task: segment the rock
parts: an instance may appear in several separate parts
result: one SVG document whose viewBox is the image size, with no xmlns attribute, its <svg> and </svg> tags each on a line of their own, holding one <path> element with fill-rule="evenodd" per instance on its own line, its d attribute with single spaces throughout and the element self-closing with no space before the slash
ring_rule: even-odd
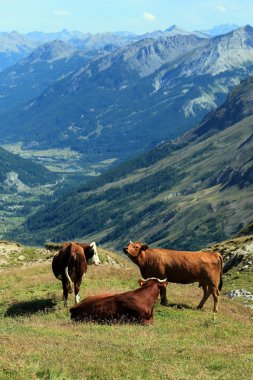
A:
<svg viewBox="0 0 253 380">
<path fill-rule="evenodd" d="M 18 255 L 18 260 L 20 261 L 24 261 L 25 260 L 25 256 L 24 255 L 20 255 L 19 257 Z"/>
<path fill-rule="evenodd" d="M 225 294 L 230 298 L 243 297 L 245 297 L 250 300 L 253 300 L 253 294 L 251 292 L 244 289 L 235 289 L 237 290 L 232 290 Z"/>
</svg>

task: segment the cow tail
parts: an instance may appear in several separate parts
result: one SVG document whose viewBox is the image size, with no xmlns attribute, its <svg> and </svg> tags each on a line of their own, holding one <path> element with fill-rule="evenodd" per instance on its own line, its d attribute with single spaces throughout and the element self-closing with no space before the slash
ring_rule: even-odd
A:
<svg viewBox="0 0 253 380">
<path fill-rule="evenodd" d="M 223 272 L 223 259 L 221 254 L 219 252 L 220 267 L 220 280 L 218 288 L 220 292 L 221 288 L 222 290 L 223 282 L 223 278 L 222 280 Z"/>
<path fill-rule="evenodd" d="M 68 272 L 69 265 L 72 259 L 73 259 L 72 255 L 73 257 L 72 249 L 72 245 L 70 244 L 67 248 L 66 267 L 64 269 L 65 275 L 68 282 L 68 289 L 69 293 L 72 293 L 73 291 L 73 284 L 71 279 L 69 275 L 69 270 Z"/>
</svg>

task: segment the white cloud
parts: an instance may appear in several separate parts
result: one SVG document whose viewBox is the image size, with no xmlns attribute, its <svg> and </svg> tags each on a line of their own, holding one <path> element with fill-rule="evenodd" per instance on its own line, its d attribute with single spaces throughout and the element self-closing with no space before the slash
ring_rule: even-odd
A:
<svg viewBox="0 0 253 380">
<path fill-rule="evenodd" d="M 154 14 L 148 12 L 144 12 L 143 15 L 144 19 L 148 21 L 152 21 L 156 19 L 154 18 L 156 18 Z"/>
<path fill-rule="evenodd" d="M 217 8 L 216 7 L 217 11 L 224 13 L 228 11 L 227 10 L 225 6 L 221 5 L 220 4 Z"/>
<path fill-rule="evenodd" d="M 69 12 L 64 10 L 56 9 L 54 10 L 54 14 L 55 14 L 59 16 L 63 16 L 64 17 L 69 16 L 72 14 Z"/>
</svg>

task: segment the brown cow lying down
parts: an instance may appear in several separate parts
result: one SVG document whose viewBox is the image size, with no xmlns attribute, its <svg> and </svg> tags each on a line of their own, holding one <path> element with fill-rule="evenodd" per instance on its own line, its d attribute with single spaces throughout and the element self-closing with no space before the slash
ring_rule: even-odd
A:
<svg viewBox="0 0 253 380">
<path fill-rule="evenodd" d="M 213 294 L 214 304 L 213 312 L 217 312 L 220 292 L 222 285 L 222 277 L 223 259 L 219 252 L 206 252 L 202 251 L 198 252 L 182 251 L 156 248 L 150 249 L 148 245 L 137 242 L 130 242 L 123 250 L 126 255 L 139 267 L 141 274 L 144 278 L 152 277 L 167 278 L 168 282 L 187 284 L 197 282 L 203 289 L 204 294 L 202 299 L 197 308 L 202 308 L 209 296 Z M 162 305 L 167 305 L 166 287 L 160 289 L 161 301 Z"/>
<path fill-rule="evenodd" d="M 153 322 L 153 312 L 154 304 L 159 294 L 160 289 L 167 286 L 166 280 L 153 279 L 139 280 L 140 288 L 135 290 L 117 294 L 110 293 L 91 296 L 81 302 L 70 309 L 71 319 L 78 321 L 84 321 L 95 320 L 100 322 L 113 321 L 118 321 L 122 322 L 133 321 L 140 323 L 148 324 Z"/>
<path fill-rule="evenodd" d="M 56 278 L 62 281 L 64 304 L 67 307 L 68 298 L 68 294 L 73 292 L 72 285 L 72 281 L 74 284 L 75 298 L 75 302 L 78 303 L 80 299 L 79 296 L 80 285 L 81 285 L 83 275 L 87 272 L 87 264 L 93 264 L 97 265 L 100 264 L 100 260 L 99 260 L 95 242 L 88 244 L 68 242 L 63 244 L 62 248 L 54 256 L 52 262 L 52 269 L 54 274 Z"/>
</svg>

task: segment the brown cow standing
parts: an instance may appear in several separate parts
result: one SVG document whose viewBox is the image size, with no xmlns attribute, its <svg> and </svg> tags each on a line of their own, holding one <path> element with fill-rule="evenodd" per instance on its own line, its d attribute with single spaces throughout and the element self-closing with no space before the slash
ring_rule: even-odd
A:
<svg viewBox="0 0 253 380">
<path fill-rule="evenodd" d="M 106 321 L 134 321 L 140 323 L 148 324 L 153 322 L 153 312 L 154 304 L 159 294 L 160 289 L 167 286 L 166 280 L 162 280 L 152 278 L 145 280 L 138 280 L 141 287 L 135 290 L 117 294 L 113 293 L 103 294 L 88 297 L 70 309 L 71 314 L 71 318 L 77 321 L 94 320 L 105 322 Z"/>
<path fill-rule="evenodd" d="M 186 284 L 198 282 L 203 289 L 204 294 L 202 299 L 197 308 L 202 308 L 211 293 L 214 299 L 214 306 L 213 311 L 217 313 L 220 292 L 222 285 L 222 275 L 223 259 L 219 252 L 206 252 L 202 251 L 196 252 L 184 251 L 180 251 L 156 248 L 152 249 L 145 244 L 138 242 L 130 243 L 123 250 L 126 255 L 139 267 L 141 274 L 144 278 L 152 277 L 167 278 L 168 282 Z M 167 306 L 166 288 L 161 288 L 160 294 L 162 304 Z"/>
<path fill-rule="evenodd" d="M 80 286 L 81 284 L 83 275 L 87 272 L 87 264 L 93 264 L 98 265 L 100 262 L 98 256 L 95 242 L 88 244 L 77 243 L 69 242 L 63 244 L 62 248 L 54 256 L 52 262 L 52 269 L 54 274 L 56 278 L 62 281 L 64 304 L 64 306 L 67 306 L 68 300 L 68 294 L 73 292 L 72 286 L 72 282 L 74 283 L 75 301 L 77 304 L 80 300 L 79 295 Z"/>
</svg>

